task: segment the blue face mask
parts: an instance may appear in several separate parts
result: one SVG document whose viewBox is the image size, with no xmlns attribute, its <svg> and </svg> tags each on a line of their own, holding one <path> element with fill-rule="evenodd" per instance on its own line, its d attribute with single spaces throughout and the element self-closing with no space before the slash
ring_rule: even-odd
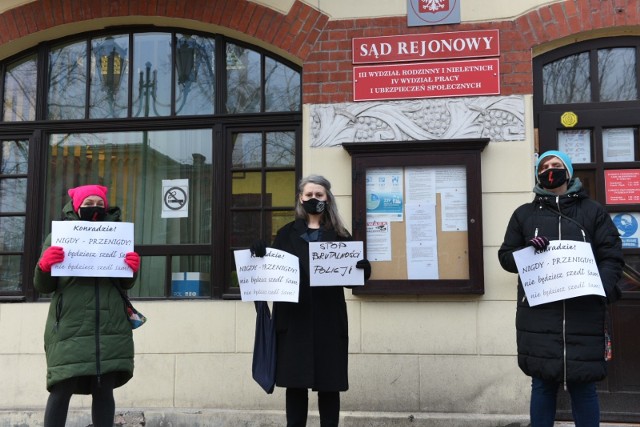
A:
<svg viewBox="0 0 640 427">
<path fill-rule="evenodd" d="M 93 206 L 88 207 L 79 207 L 79 216 L 81 220 L 86 221 L 102 221 L 106 214 L 106 209 L 103 207 Z"/>
<path fill-rule="evenodd" d="M 538 179 L 542 187 L 548 189 L 553 189 L 557 188 L 561 186 L 567 182 L 567 173 L 566 169 L 560 168 L 550 168 L 538 175 Z"/>
</svg>

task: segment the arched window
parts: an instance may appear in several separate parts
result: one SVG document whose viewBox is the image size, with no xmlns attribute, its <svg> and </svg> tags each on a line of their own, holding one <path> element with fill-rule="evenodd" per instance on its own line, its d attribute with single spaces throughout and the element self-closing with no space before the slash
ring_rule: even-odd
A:
<svg viewBox="0 0 640 427">
<path fill-rule="evenodd" d="M 234 277 L 233 250 L 247 247 L 259 236 L 268 240 L 282 223 L 292 219 L 296 184 L 300 174 L 301 113 L 301 73 L 298 67 L 263 50 L 220 35 L 154 28 L 121 29 L 115 32 L 85 34 L 41 45 L 1 64 L 2 120 L 0 130 L 0 298 L 36 299 L 30 279 L 43 240 L 51 229 L 51 221 L 60 219 L 69 188 L 85 184 L 101 184 L 109 187 L 109 205 L 121 207 L 123 221 L 134 222 L 136 250 L 142 255 L 142 265 L 134 296 L 159 298 L 180 297 L 238 297 L 238 287 Z"/>
</svg>

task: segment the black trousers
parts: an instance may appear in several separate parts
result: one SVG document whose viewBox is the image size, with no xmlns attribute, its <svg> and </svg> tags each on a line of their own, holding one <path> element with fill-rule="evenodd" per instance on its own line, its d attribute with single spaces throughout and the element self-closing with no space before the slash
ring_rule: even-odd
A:
<svg viewBox="0 0 640 427">
<path fill-rule="evenodd" d="M 286 388 L 286 409 L 287 427 L 306 427 L 308 409 L 308 389 Z M 337 427 L 339 424 L 340 400 L 339 392 L 318 392 L 318 406 L 320 418 L 320 427 Z"/>
<path fill-rule="evenodd" d="M 52 386 L 45 410 L 44 419 L 44 427 L 65 427 L 70 400 L 79 381 L 84 381 L 89 380 L 91 384 L 92 404 L 92 422 L 94 427 L 113 427 L 115 412 L 115 403 L 113 393 L 115 381 L 115 373 L 101 375 L 99 383 L 97 376 L 91 377 L 75 377 L 60 382 Z"/>
</svg>

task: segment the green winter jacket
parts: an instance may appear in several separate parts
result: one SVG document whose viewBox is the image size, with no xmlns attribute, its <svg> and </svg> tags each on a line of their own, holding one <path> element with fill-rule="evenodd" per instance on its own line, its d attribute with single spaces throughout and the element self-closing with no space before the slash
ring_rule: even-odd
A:
<svg viewBox="0 0 640 427">
<path fill-rule="evenodd" d="M 119 292 L 112 282 L 117 281 L 122 289 L 129 289 L 133 286 L 136 276 L 131 278 L 79 277 L 53 277 L 36 266 L 34 280 L 35 289 L 41 293 L 53 293 L 49 309 L 44 336 L 44 342 L 47 364 L 47 390 L 51 390 L 52 385 L 69 378 L 98 376 L 108 373 L 116 372 L 115 387 L 122 386 L 132 378 L 134 366 L 134 346 L 131 327 L 127 317 L 125 305 Z M 71 201 L 63 209 L 65 220 L 80 220 L 73 208 Z M 109 208 L 104 221 L 120 221 L 120 209 L 116 207 Z M 90 382 L 88 377 L 86 381 L 79 381 L 75 394 L 90 394 Z M 51 244 L 51 234 L 43 244 L 43 253 Z"/>
</svg>

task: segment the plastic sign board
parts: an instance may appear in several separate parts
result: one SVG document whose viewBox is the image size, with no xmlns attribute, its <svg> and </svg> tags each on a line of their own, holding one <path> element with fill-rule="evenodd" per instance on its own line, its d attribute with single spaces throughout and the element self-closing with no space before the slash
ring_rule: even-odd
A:
<svg viewBox="0 0 640 427">
<path fill-rule="evenodd" d="M 500 94 L 499 74 L 499 59 L 494 57 L 489 59 L 403 64 L 363 66 L 353 67 L 354 101 L 444 97 L 492 95 Z"/>
<path fill-rule="evenodd" d="M 434 33 L 384 36 L 374 37 L 360 37 L 352 39 L 352 60 L 353 64 L 426 61 L 486 57 L 496 57 L 500 55 L 500 48 L 499 31 L 495 29 L 484 30 Z"/>
<path fill-rule="evenodd" d="M 640 169 L 627 169 L 623 170 L 605 170 L 605 180 L 606 204 L 635 204 L 640 203 Z"/>
<path fill-rule="evenodd" d="M 446 24 L 458 24 L 461 22 L 460 7 L 461 0 L 407 0 L 407 26 L 414 26 L 439 25 Z"/>
</svg>

